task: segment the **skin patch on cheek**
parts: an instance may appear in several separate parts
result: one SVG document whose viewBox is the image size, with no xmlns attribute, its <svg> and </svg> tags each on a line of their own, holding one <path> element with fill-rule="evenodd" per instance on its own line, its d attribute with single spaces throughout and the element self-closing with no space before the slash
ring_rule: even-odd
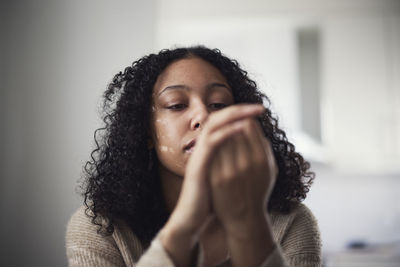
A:
<svg viewBox="0 0 400 267">
<path fill-rule="evenodd" d="M 161 152 L 167 152 L 174 153 L 175 152 L 173 148 L 165 146 L 161 146 Z"/>
<path fill-rule="evenodd" d="M 165 126 L 167 125 L 167 121 L 164 119 L 156 119 L 156 121 L 155 122 L 160 125 Z"/>
</svg>

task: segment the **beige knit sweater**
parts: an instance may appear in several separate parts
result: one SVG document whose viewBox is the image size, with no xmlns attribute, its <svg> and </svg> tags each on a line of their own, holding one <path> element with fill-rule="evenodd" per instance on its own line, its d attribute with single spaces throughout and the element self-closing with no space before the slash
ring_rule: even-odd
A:
<svg viewBox="0 0 400 267">
<path fill-rule="evenodd" d="M 149 248 L 145 252 L 140 243 L 135 235 L 126 224 L 122 223 L 115 225 L 115 229 L 113 234 L 105 237 L 97 233 L 97 227 L 91 223 L 90 218 L 85 215 L 84 208 L 82 207 L 77 210 L 68 223 L 66 235 L 66 249 L 68 261 L 70 267 L 82 266 L 110 266 L 114 267 L 121 266 L 150 267 L 174 267 L 173 263 L 162 246 L 158 236 L 153 240 Z M 310 210 L 305 205 L 301 205 L 288 214 L 271 213 L 271 219 L 273 234 L 277 244 L 272 253 L 268 256 L 260 267 L 281 267 L 285 266 L 308 267 L 321 266 L 321 247 L 318 227 L 315 219 Z M 220 266 L 231 266 L 229 261 Z"/>
</svg>

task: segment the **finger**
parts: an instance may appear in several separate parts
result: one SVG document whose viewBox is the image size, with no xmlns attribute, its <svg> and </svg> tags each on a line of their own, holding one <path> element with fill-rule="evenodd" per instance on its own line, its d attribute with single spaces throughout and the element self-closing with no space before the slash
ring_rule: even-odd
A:
<svg viewBox="0 0 400 267">
<path fill-rule="evenodd" d="M 249 123 L 248 127 L 244 127 L 244 132 L 248 137 L 249 142 L 252 150 L 252 154 L 256 162 L 263 163 L 267 163 L 269 170 L 276 174 L 277 168 L 276 160 L 274 156 L 272 147 L 270 143 L 264 134 L 259 122 L 253 119 L 251 121 L 249 118 Z"/>
<path fill-rule="evenodd" d="M 221 176 L 222 157 L 219 149 L 217 148 L 214 152 L 212 156 L 212 160 L 210 165 L 209 180 L 211 188 L 211 198 L 212 204 L 219 197 L 214 194 L 215 193 L 213 189 L 214 188 L 221 183 Z"/>
<path fill-rule="evenodd" d="M 228 138 L 243 130 L 243 125 L 241 121 L 239 121 L 227 125 L 221 128 L 217 131 L 211 134 L 206 137 L 202 136 L 202 139 L 196 147 L 196 151 L 189 159 L 188 166 L 191 165 L 192 169 L 188 171 L 200 171 L 203 169 L 208 169 L 208 167 L 212 158 L 217 151 L 218 147 Z M 193 165 L 189 164 L 192 161 L 197 163 Z"/>
<path fill-rule="evenodd" d="M 251 154 L 251 158 L 258 157 L 265 154 L 264 152 L 262 140 L 257 132 L 261 129 L 258 129 L 256 124 L 256 120 L 251 118 L 249 118 L 243 120 L 243 133 L 245 140 L 246 138 L 247 149 L 250 150 Z"/>
<path fill-rule="evenodd" d="M 208 150 L 212 151 L 222 144 L 223 142 L 238 133 L 242 131 L 243 131 L 243 121 L 238 121 L 224 126 L 219 129 L 219 130 L 212 133 L 207 137 L 206 144 L 210 149 Z"/>
<path fill-rule="evenodd" d="M 241 132 L 236 135 L 237 137 L 235 142 L 236 146 L 237 152 L 235 156 L 236 165 L 238 170 L 247 170 L 247 169 L 249 165 L 249 161 L 253 155 L 252 154 L 250 143 L 247 137 L 243 132 Z"/>
<path fill-rule="evenodd" d="M 277 165 L 273 150 L 271 142 L 267 139 L 259 122 L 257 120 L 256 122 L 256 128 L 257 128 L 256 132 L 258 136 L 262 143 L 262 148 L 263 148 L 265 153 L 270 160 L 270 167 L 275 169 L 276 172 L 277 170 Z"/>
<path fill-rule="evenodd" d="M 241 134 L 239 132 L 229 138 L 226 139 L 223 143 L 218 149 L 221 163 L 220 170 L 221 168 L 221 177 L 227 179 L 229 179 L 234 176 L 236 168 L 236 156 L 237 152 L 236 148 L 237 136 Z"/>
<path fill-rule="evenodd" d="M 262 114 L 265 109 L 261 104 L 239 104 L 237 105 L 233 105 L 223 109 L 210 115 L 207 122 L 205 126 L 206 131 L 212 132 L 221 127 L 225 125 L 245 118 L 257 116 Z"/>
</svg>

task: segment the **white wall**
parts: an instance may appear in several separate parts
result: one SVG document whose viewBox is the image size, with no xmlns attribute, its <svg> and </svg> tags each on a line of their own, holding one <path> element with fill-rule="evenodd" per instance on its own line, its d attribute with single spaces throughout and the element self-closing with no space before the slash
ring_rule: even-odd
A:
<svg viewBox="0 0 400 267">
<path fill-rule="evenodd" d="M 272 98 L 273 106 L 299 151 L 309 158 L 323 163 L 313 162 L 313 169 L 318 176 L 306 202 L 311 207 L 320 223 L 324 253 L 336 252 L 345 248 L 350 241 L 358 240 L 374 243 L 386 243 L 400 240 L 399 222 L 400 212 L 396 203 L 400 186 L 400 74 L 400 2 L 387 0 L 342 0 L 336 1 L 322 0 L 280 1 L 276 0 L 230 1 L 217 1 L 207 0 L 190 4 L 183 0 L 159 1 L 156 29 L 157 48 L 201 43 L 218 48 L 241 63 L 259 83 L 261 89 Z M 301 132 L 299 122 L 301 109 L 299 105 L 298 54 L 296 46 L 296 31 L 305 27 L 316 29 L 320 34 L 320 74 L 320 94 L 322 147 Z"/>
<path fill-rule="evenodd" d="M 400 11 L 396 14 L 379 14 L 348 17 L 344 16 L 330 19 L 323 24 L 323 48 L 324 53 L 323 64 L 323 114 L 325 128 L 324 135 L 326 144 L 330 152 L 332 160 L 337 168 L 354 170 L 360 172 L 400 172 L 400 83 L 398 78 L 400 74 Z"/>
<path fill-rule="evenodd" d="M 0 266 L 66 266 L 64 242 L 65 224 L 72 213 L 83 201 L 75 192 L 83 164 L 89 157 L 93 142 L 93 132 L 100 124 L 98 116 L 98 106 L 102 94 L 113 75 L 128 65 L 135 59 L 153 50 L 155 7 L 154 1 L 49 1 L 2 1 L 2 18 L 5 22 L 1 37 L 4 75 L 1 84 L 2 122 L 1 143 L 0 220 Z"/>
<path fill-rule="evenodd" d="M 400 233 L 399 229 L 400 221 L 400 207 L 398 204 L 398 196 L 400 185 L 400 175 L 358 174 L 354 174 L 343 173 L 330 169 L 314 165 L 313 169 L 317 174 L 317 178 L 311 189 L 305 202 L 311 209 L 317 217 L 323 241 L 323 249 L 324 253 L 332 253 L 344 250 L 349 243 L 356 241 L 364 242 L 367 244 L 378 244 L 398 243 L 400 239 Z"/>
</svg>

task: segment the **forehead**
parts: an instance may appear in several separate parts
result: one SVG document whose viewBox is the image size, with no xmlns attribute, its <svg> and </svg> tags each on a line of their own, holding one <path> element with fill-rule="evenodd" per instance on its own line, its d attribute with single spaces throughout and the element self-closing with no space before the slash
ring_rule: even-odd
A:
<svg viewBox="0 0 400 267">
<path fill-rule="evenodd" d="M 154 93 L 156 93 L 166 86 L 169 86 L 173 84 L 182 84 L 186 85 L 207 83 L 214 82 L 222 82 L 227 84 L 226 78 L 223 75 L 218 69 L 206 61 L 200 58 L 196 57 L 192 57 L 178 60 L 174 62 L 167 66 L 167 68 L 160 73 L 154 86 Z"/>
</svg>

